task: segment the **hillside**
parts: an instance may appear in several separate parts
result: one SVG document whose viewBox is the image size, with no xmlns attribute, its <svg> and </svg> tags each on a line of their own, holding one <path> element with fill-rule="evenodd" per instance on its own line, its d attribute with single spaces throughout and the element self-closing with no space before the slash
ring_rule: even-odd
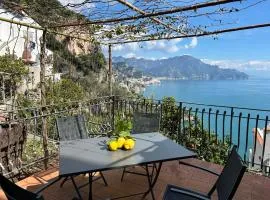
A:
<svg viewBox="0 0 270 200">
<path fill-rule="evenodd" d="M 191 56 L 185 55 L 183 56 L 179 56 L 166 59 L 155 60 L 151 60 L 140 58 L 141 59 L 134 58 L 114 57 L 113 60 L 115 66 L 118 63 L 126 63 L 127 66 L 136 68 L 138 70 L 142 71 L 146 75 L 150 75 L 156 77 L 161 77 L 192 80 L 237 80 L 248 79 L 248 75 L 242 72 L 238 71 L 234 69 L 223 69 L 215 65 L 207 64 L 198 59 Z"/>
<path fill-rule="evenodd" d="M 46 42 L 47 48 L 53 52 L 52 56 L 48 56 L 48 61 L 53 61 L 53 71 L 62 73 L 61 77 L 64 79 L 71 79 L 73 83 L 79 83 L 85 91 L 88 97 L 104 96 L 109 94 L 108 79 L 107 81 L 108 75 L 107 63 L 101 49 L 101 46 L 90 37 L 94 32 L 100 28 L 100 26 L 92 25 L 80 27 L 57 28 L 56 30 L 59 34 L 48 32 L 46 37 L 47 41 Z M 18 13 L 18 15 L 23 16 L 21 12 L 20 6 L 23 6 L 25 13 L 39 24 L 42 26 L 53 26 L 57 24 L 68 23 L 88 20 L 86 17 L 71 10 L 66 7 L 62 6 L 58 0 L 11 0 L 3 0 L 0 4 L 2 6 L 10 12 Z M 113 88 L 113 93 L 117 95 L 126 95 L 126 91 L 119 87 L 119 83 L 114 83 Z M 90 41 L 81 40 L 73 37 L 72 36 L 83 38 L 88 38 Z"/>
<path fill-rule="evenodd" d="M 77 77 L 78 74 L 87 75 L 93 72 L 96 73 L 105 68 L 106 64 L 106 60 L 101 51 L 100 47 L 97 43 L 84 41 L 61 35 L 48 33 L 47 36 L 47 48 L 54 52 L 54 68 L 56 72 L 67 73 L 70 75 Z M 65 22 L 82 21 L 87 20 L 85 17 L 73 11 L 62 6 L 58 0 L 16 0 L 8 1 L 4 0 L 3 4 L 5 7 L 15 11 L 18 9 L 12 7 L 17 4 L 18 4 L 24 7 L 25 13 L 32 18 L 39 24 L 42 26 L 51 26 Z M 56 31 L 64 34 L 78 37 L 87 38 L 95 28 L 94 26 L 86 26 L 83 28 L 79 28 L 73 27 L 58 29 Z"/>
</svg>

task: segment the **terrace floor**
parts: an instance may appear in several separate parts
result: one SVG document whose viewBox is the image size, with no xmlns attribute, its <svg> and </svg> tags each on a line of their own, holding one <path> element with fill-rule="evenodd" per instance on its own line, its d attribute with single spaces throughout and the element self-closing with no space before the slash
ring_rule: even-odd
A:
<svg viewBox="0 0 270 200">
<path fill-rule="evenodd" d="M 208 174 L 197 169 L 191 168 L 186 166 L 180 165 L 175 161 L 164 163 L 158 180 L 154 190 L 156 197 L 156 199 L 161 200 L 166 186 L 168 183 L 189 188 L 206 193 L 211 187 L 216 178 L 215 176 Z M 144 191 L 147 186 L 147 178 L 131 174 L 126 174 L 125 179 L 121 184 L 120 180 L 122 171 L 120 169 L 103 172 L 108 182 L 109 186 L 105 187 L 100 179 L 93 184 L 94 199 L 106 199 L 113 197 L 121 196 Z M 265 200 L 270 198 L 270 178 L 249 173 L 246 173 L 237 191 L 234 199 L 241 200 Z M 66 182 L 63 188 L 59 187 L 61 181 L 46 189 L 43 193 L 45 200 L 65 200 L 72 199 L 76 194 L 74 189 L 70 181 Z M 34 175 L 18 182 L 17 184 L 24 188 L 33 191 L 49 180 L 57 176 L 58 174 L 58 167 L 54 167 L 46 171 Z M 186 161 L 220 172 L 222 168 L 218 165 L 194 159 L 187 159 Z M 88 179 L 84 176 L 77 176 L 75 180 L 78 184 L 86 183 Z M 88 191 L 88 187 L 83 187 L 81 191 L 84 198 L 87 199 Z M 0 199 L 5 200 L 5 198 L 2 191 L 0 191 Z M 124 199 L 140 199 L 141 195 L 136 197 L 126 198 Z M 146 199 L 152 199 L 149 195 Z M 217 199 L 215 194 L 213 199 Z M 140 170 L 140 168 L 136 168 L 136 170 Z"/>
</svg>

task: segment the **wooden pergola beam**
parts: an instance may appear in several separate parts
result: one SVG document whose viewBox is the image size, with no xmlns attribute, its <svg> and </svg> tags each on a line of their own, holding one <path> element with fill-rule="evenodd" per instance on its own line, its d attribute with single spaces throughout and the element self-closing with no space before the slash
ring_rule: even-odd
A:
<svg viewBox="0 0 270 200">
<path fill-rule="evenodd" d="M 8 23 L 15 24 L 17 25 L 26 27 L 44 31 L 47 28 L 40 27 L 42 26 L 32 24 L 28 24 L 24 22 L 18 21 L 12 19 L 8 19 L 6 18 L 0 17 L 0 21 L 6 22 Z M 86 38 L 83 38 L 75 36 L 74 36 L 67 34 L 51 30 L 47 30 L 48 33 L 50 33 L 63 36 L 65 37 L 69 37 L 75 39 L 82 40 L 88 42 L 92 42 L 94 41 Z"/>
<path fill-rule="evenodd" d="M 146 15 L 150 13 L 147 13 L 130 3 L 125 0 L 115 0 L 122 4 L 126 6 L 131 9 L 140 14 L 145 15 Z M 178 31 L 180 30 L 172 26 L 167 24 L 155 17 L 149 17 L 150 19 L 158 24 L 160 24 L 167 28 L 179 33 L 183 33 L 180 31 Z"/>
<path fill-rule="evenodd" d="M 114 18 L 101 20 L 82 22 L 77 22 L 65 24 L 57 25 L 50 27 L 51 28 L 65 27 L 74 26 L 91 25 L 98 24 L 102 24 L 118 22 L 134 20 L 146 18 L 153 17 L 181 12 L 193 10 L 197 10 L 203 8 L 215 6 L 225 4 L 236 2 L 240 2 L 244 0 L 213 0 L 205 3 L 199 3 L 187 6 L 173 8 L 168 10 L 150 13 L 148 13 L 144 15 L 139 15 L 128 17 L 118 18 Z"/>
<path fill-rule="evenodd" d="M 209 32 L 205 32 L 200 34 L 195 34 L 178 36 L 166 37 L 155 38 L 143 39 L 129 41 L 115 42 L 110 43 L 111 45 L 118 44 L 122 44 L 138 42 L 154 41 L 161 40 L 167 40 L 183 38 L 200 37 L 212 35 L 215 35 L 223 33 L 240 31 L 245 30 L 261 28 L 270 27 L 270 23 L 263 23 L 265 24 L 260 24 L 245 26 L 234 28 L 219 30 Z"/>
</svg>

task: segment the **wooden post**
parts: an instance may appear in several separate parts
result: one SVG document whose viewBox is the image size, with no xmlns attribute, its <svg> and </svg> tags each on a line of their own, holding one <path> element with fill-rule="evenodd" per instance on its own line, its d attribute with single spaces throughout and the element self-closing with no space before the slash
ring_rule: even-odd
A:
<svg viewBox="0 0 270 200">
<path fill-rule="evenodd" d="M 109 86 L 110 96 L 112 96 L 112 49 L 110 44 L 108 49 L 109 57 Z"/>
<path fill-rule="evenodd" d="M 5 79 L 3 78 L 5 78 L 3 73 L 2 75 L 2 98 L 4 105 L 6 103 L 5 94 Z"/>
<path fill-rule="evenodd" d="M 40 63 L 40 78 L 41 94 L 41 98 L 42 114 L 45 115 L 46 115 L 46 111 L 45 107 L 46 105 L 45 82 L 45 74 L 46 62 L 45 64 L 46 56 L 46 38 L 47 30 L 44 30 L 43 33 L 41 43 Z M 47 125 L 47 121 L 46 116 L 43 116 L 42 119 L 42 133 L 43 141 L 44 159 L 44 165 L 46 170 L 48 167 L 48 159 L 49 155 L 48 146 L 48 140 Z"/>
</svg>

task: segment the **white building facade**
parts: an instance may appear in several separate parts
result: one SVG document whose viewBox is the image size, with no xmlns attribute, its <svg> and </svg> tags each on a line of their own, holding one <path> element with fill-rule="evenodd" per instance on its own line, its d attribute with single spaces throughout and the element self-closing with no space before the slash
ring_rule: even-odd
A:
<svg viewBox="0 0 270 200">
<path fill-rule="evenodd" d="M 23 62 L 25 63 L 29 70 L 29 77 L 25 79 L 21 86 L 18 90 L 18 92 L 24 92 L 28 89 L 34 89 L 40 81 L 40 45 L 43 32 L 42 30 L 27 27 L 3 21 L 0 20 L 0 56 L 7 54 L 11 54 L 18 58 L 22 58 Z M 40 27 L 32 18 L 28 17 L 25 13 L 21 12 L 8 10 L 4 8 L 0 7 L 0 17 L 6 19 L 15 21 L 26 24 L 30 24 L 35 26 Z M 45 76 L 50 77 L 54 76 L 52 71 L 53 67 L 53 59 L 47 59 L 51 61 L 46 63 L 46 69 Z M 46 48 L 46 56 L 52 58 L 52 52 Z M 53 80 L 59 79 L 59 75 L 58 73 L 54 79 Z"/>
</svg>

